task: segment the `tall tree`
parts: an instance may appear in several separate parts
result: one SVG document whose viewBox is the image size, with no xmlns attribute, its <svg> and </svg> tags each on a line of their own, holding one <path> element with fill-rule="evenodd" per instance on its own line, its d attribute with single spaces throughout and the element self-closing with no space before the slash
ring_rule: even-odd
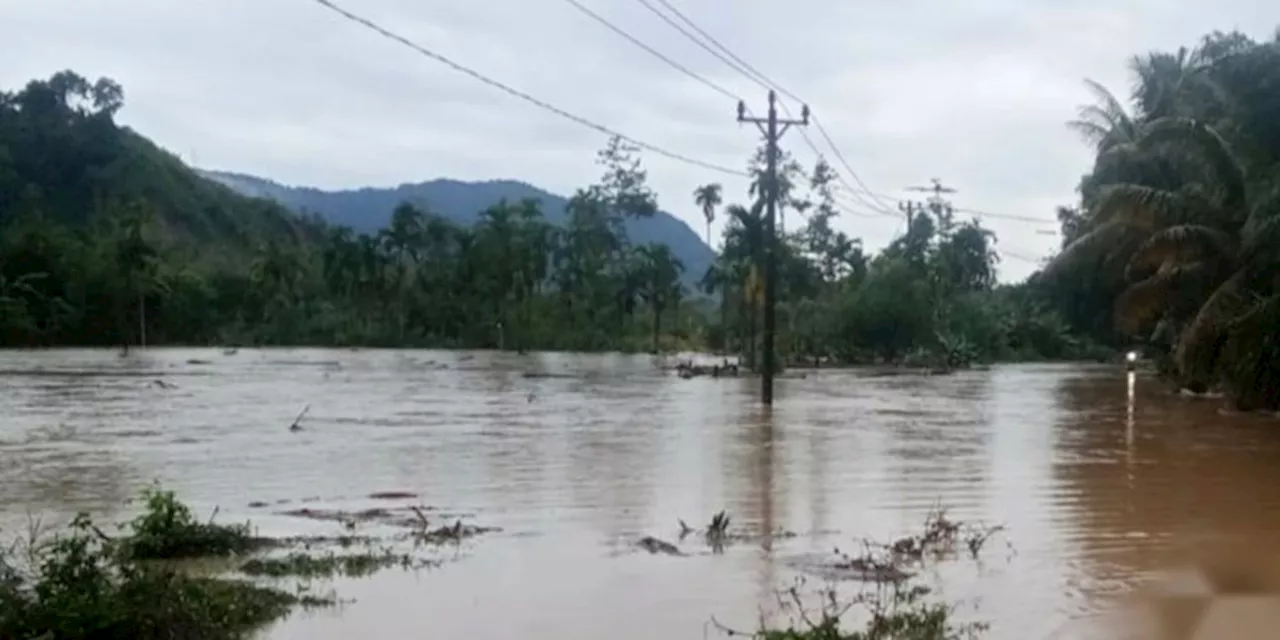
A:
<svg viewBox="0 0 1280 640">
<path fill-rule="evenodd" d="M 718 183 L 711 183 L 697 187 L 694 192 L 695 202 L 703 213 L 706 223 L 707 245 L 712 245 L 711 234 L 711 226 L 714 221 L 716 213 L 716 208 L 722 204 L 722 185 Z"/>
</svg>

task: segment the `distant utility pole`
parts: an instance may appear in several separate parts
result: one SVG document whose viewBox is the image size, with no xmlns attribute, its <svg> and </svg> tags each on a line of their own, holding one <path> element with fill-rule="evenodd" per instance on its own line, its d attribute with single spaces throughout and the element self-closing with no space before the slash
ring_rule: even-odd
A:
<svg viewBox="0 0 1280 640">
<path fill-rule="evenodd" d="M 952 187 L 944 186 L 939 178 L 930 178 L 931 186 L 908 186 L 905 190 L 915 192 L 931 193 L 924 204 L 906 201 L 905 206 L 900 203 L 899 208 L 906 213 L 909 231 L 914 214 L 922 213 L 927 210 L 933 213 L 937 217 L 941 219 L 945 217 L 945 224 L 949 225 L 951 204 L 943 197 L 943 194 L 953 194 L 958 191 Z"/>
<path fill-rule="evenodd" d="M 808 126 L 810 113 L 808 106 L 803 106 L 801 120 L 779 120 L 777 112 L 777 96 L 774 90 L 768 92 L 768 112 L 766 118 L 747 117 L 745 102 L 739 100 L 737 118 L 739 123 L 750 122 L 756 124 L 763 134 L 766 142 L 766 159 L 765 192 L 767 212 L 765 223 L 764 272 L 764 299 L 765 311 L 763 335 L 762 403 L 771 407 L 773 400 L 773 383 L 776 369 L 775 336 L 776 329 L 777 247 L 776 223 L 778 198 L 778 141 L 791 125 Z"/>
</svg>

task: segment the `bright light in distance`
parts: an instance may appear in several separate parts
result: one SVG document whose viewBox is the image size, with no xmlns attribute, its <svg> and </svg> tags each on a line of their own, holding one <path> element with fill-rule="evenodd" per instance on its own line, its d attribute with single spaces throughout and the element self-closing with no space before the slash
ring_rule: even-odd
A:
<svg viewBox="0 0 1280 640">
<path fill-rule="evenodd" d="M 1132 363 L 1136 361 L 1138 357 L 1137 353 L 1133 351 L 1129 351 L 1126 355 L 1127 361 Z"/>
</svg>

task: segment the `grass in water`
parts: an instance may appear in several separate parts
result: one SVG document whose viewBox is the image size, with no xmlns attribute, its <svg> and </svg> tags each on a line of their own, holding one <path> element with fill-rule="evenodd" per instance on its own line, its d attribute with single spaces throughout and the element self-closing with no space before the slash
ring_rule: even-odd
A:
<svg viewBox="0 0 1280 640">
<path fill-rule="evenodd" d="M 398 567 L 409 569 L 431 566 L 426 561 L 415 558 L 408 554 L 398 554 L 388 550 L 381 553 L 311 555 L 303 553 L 294 553 L 278 558 L 256 558 L 246 561 L 239 570 L 247 575 L 277 578 L 286 577 L 313 578 L 327 578 L 339 576 L 352 577 L 365 577 L 384 569 Z"/>
</svg>

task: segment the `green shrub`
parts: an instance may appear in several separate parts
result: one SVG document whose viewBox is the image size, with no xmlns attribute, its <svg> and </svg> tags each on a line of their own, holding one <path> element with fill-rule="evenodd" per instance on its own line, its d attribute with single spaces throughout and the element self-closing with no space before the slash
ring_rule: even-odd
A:
<svg viewBox="0 0 1280 640">
<path fill-rule="evenodd" d="M 249 631 L 286 614 L 299 600 L 292 594 L 240 581 L 190 577 L 168 567 L 119 555 L 85 515 L 80 515 L 68 531 L 43 544 L 31 544 L 22 558 L 14 551 L 0 558 L 0 638 L 19 638 L 167 640 L 222 640 L 242 637 Z"/>
<path fill-rule="evenodd" d="M 130 535 L 123 542 L 121 551 L 129 557 L 137 559 L 170 559 L 225 556 L 250 551 L 261 542 L 251 536 L 248 525 L 224 525 L 197 522 L 187 505 L 177 500 L 173 492 L 152 487 L 143 491 L 142 496 L 146 510 L 127 525 Z"/>
</svg>

